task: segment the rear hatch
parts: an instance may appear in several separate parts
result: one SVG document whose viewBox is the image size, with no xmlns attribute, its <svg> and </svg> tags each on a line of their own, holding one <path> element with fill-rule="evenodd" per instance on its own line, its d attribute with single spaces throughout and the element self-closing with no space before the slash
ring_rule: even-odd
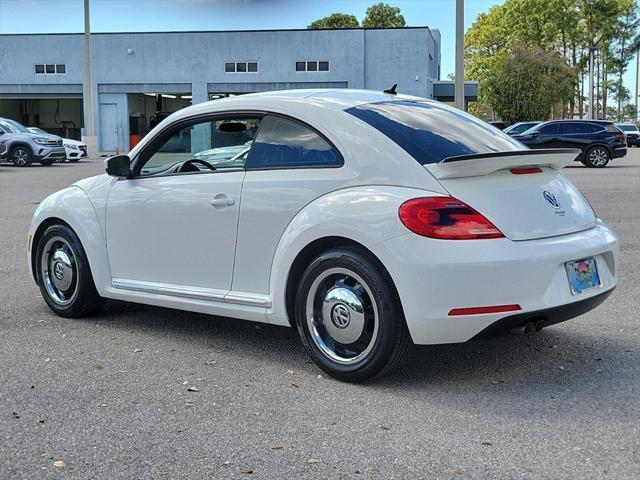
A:
<svg viewBox="0 0 640 480">
<path fill-rule="evenodd" d="M 571 182 L 559 173 L 560 169 L 573 161 L 581 151 L 563 149 L 559 150 L 531 150 L 461 156 L 446 159 L 438 163 L 428 164 L 424 167 L 437 179 L 452 196 L 462 201 L 485 216 L 508 238 L 515 240 L 529 240 L 567 234 L 592 228 L 597 220 L 594 212 L 583 196 Z"/>
</svg>

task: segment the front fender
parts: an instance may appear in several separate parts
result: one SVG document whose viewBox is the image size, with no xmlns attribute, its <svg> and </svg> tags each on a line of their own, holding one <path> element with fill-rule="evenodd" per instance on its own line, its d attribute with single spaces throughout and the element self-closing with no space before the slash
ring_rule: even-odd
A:
<svg viewBox="0 0 640 480">
<path fill-rule="evenodd" d="M 286 285 L 288 276 L 294 260 L 305 247 L 316 240 L 328 237 L 344 237 L 359 243 L 368 248 L 376 244 L 410 232 L 399 220 L 398 210 L 401 204 L 409 199 L 427 195 L 440 195 L 442 194 L 419 189 L 389 186 L 361 186 L 334 191 L 315 200 L 306 206 L 294 217 L 285 230 L 276 249 L 273 260 L 270 279 L 270 296 L 272 300 L 272 306 L 267 315 L 271 323 L 282 325 L 289 325 L 286 309 Z"/>
<path fill-rule="evenodd" d="M 34 244 L 30 246 L 28 253 L 29 272 L 33 275 L 32 260 L 32 250 L 38 248 L 35 244 L 35 235 L 41 225 L 48 220 L 55 218 L 62 220 L 70 226 L 79 238 L 86 253 L 96 288 L 101 295 L 105 293 L 105 289 L 110 285 L 111 275 L 106 248 L 105 236 L 91 202 L 83 190 L 77 186 L 71 186 L 47 197 L 41 202 L 34 213 L 28 234 L 34 240 Z"/>
</svg>

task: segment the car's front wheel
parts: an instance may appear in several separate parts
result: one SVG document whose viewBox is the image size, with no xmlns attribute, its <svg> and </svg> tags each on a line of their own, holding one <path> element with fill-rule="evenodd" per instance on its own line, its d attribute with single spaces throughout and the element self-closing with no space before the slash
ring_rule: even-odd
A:
<svg viewBox="0 0 640 480">
<path fill-rule="evenodd" d="M 412 346 L 399 299 L 388 273 L 372 255 L 360 248 L 344 247 L 328 251 L 318 256 L 306 269 L 299 284 L 296 299 L 296 322 L 299 333 L 306 350 L 317 365 L 328 374 L 340 380 L 358 382 L 388 372 L 401 364 Z"/>
<path fill-rule="evenodd" d="M 34 260 L 36 273 L 39 286 L 44 299 L 48 305 L 56 314 L 66 317 L 81 317 L 97 312 L 104 305 L 104 300 L 96 290 L 86 254 L 76 234 L 67 225 L 57 224 L 46 229 L 38 242 Z"/>
<path fill-rule="evenodd" d="M 26 167 L 30 166 L 33 160 L 32 154 L 29 148 L 24 146 L 18 146 L 11 150 L 9 157 L 13 164 L 18 167 Z"/>
<path fill-rule="evenodd" d="M 609 162 L 611 157 L 609 151 L 605 147 L 599 146 L 595 146 L 590 148 L 586 152 L 585 157 L 583 162 L 587 167 L 594 168 L 602 168 L 606 166 Z"/>
</svg>

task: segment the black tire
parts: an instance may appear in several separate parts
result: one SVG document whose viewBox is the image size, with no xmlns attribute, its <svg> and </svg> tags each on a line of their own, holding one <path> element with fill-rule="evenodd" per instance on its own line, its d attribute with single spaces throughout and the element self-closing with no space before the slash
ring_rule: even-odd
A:
<svg viewBox="0 0 640 480">
<path fill-rule="evenodd" d="M 401 365 L 413 346 L 406 324 L 398 295 L 389 275 L 377 259 L 363 249 L 352 247 L 342 247 L 327 251 L 314 259 L 303 274 L 296 293 L 296 324 L 305 349 L 314 362 L 326 373 L 339 380 L 353 382 L 360 382 L 389 372 Z M 344 338 L 342 343 L 337 340 Z"/>
<path fill-rule="evenodd" d="M 585 153 L 583 162 L 587 167 L 592 168 L 604 168 L 608 164 L 611 159 L 611 155 L 609 151 L 606 147 L 600 145 L 596 145 L 589 148 Z"/>
<path fill-rule="evenodd" d="M 48 305 L 57 315 L 74 318 L 86 316 L 95 313 L 101 309 L 105 301 L 97 292 L 86 255 L 81 243 L 76 234 L 67 225 L 57 224 L 47 228 L 39 240 L 36 247 L 36 254 L 34 258 L 36 275 L 42 296 Z"/>
<path fill-rule="evenodd" d="M 17 167 L 29 167 L 32 163 L 33 159 L 33 155 L 31 151 L 27 146 L 19 145 L 13 148 L 12 148 L 8 156 L 9 160 Z"/>
</svg>

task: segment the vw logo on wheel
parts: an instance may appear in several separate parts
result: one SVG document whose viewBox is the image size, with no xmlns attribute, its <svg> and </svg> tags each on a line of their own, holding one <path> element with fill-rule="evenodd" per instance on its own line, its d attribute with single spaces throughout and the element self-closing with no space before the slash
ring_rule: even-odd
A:
<svg viewBox="0 0 640 480">
<path fill-rule="evenodd" d="M 553 193 L 550 192 L 545 190 L 543 193 L 543 195 L 546 200 L 553 208 L 558 209 L 560 208 L 560 204 L 556 197 Z"/>
<path fill-rule="evenodd" d="M 331 315 L 332 321 L 334 325 L 338 328 L 343 329 L 349 325 L 350 321 L 350 313 L 348 308 L 343 304 L 338 304 L 334 306 Z"/>
<path fill-rule="evenodd" d="M 58 262 L 54 264 L 54 273 L 57 279 L 62 280 L 64 276 L 64 268 L 62 264 Z"/>
</svg>

